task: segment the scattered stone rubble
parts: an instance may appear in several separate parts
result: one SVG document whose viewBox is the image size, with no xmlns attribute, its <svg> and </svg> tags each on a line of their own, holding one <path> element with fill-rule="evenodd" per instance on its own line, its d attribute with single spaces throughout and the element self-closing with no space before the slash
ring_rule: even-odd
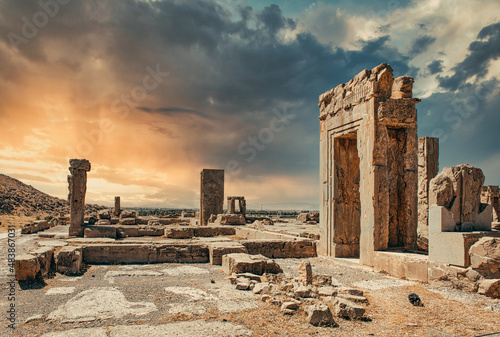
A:
<svg viewBox="0 0 500 337">
<path fill-rule="evenodd" d="M 319 212 L 310 212 L 308 213 L 300 213 L 297 217 L 297 221 L 304 223 L 312 224 L 316 224 L 319 223 Z"/>
<path fill-rule="evenodd" d="M 334 317 L 353 320 L 367 320 L 365 307 L 369 303 L 362 290 L 342 286 L 329 275 L 313 274 L 310 262 L 306 260 L 301 263 L 298 270 L 299 276 L 295 278 L 281 272 L 279 266 L 272 260 L 264 259 L 260 256 L 245 254 L 230 254 L 223 257 L 223 268 L 231 283 L 235 285 L 236 289 L 250 291 L 259 296 L 261 300 L 279 306 L 283 314 L 291 315 L 305 313 L 308 322 L 313 325 L 337 327 Z M 262 263 L 270 263 L 274 266 L 268 272 Z M 231 267 L 236 265 L 240 267 Z"/>
</svg>

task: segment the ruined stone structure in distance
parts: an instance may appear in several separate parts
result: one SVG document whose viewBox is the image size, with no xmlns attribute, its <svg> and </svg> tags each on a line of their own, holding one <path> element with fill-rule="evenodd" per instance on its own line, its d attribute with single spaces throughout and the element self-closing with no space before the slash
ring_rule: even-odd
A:
<svg viewBox="0 0 500 337">
<path fill-rule="evenodd" d="M 87 172 L 91 170 L 91 166 L 89 161 L 85 159 L 70 159 L 70 168 L 69 166 L 70 175 L 68 175 L 69 192 L 68 199 L 70 207 L 70 222 L 69 235 L 79 236 L 83 236 L 83 231 L 85 204 L 85 199 L 87 180 Z"/>
<path fill-rule="evenodd" d="M 359 257 L 362 264 L 373 265 L 374 251 L 393 249 L 416 249 L 417 217 L 417 115 L 415 104 L 420 101 L 412 97 L 413 78 L 404 76 L 394 79 L 392 68 L 385 63 L 370 70 L 364 70 L 347 83 L 339 85 L 321 95 L 319 99 L 320 117 L 320 209 L 321 237 L 317 254 L 339 257 Z"/>
<path fill-rule="evenodd" d="M 224 193 L 224 170 L 218 169 L 203 169 L 201 173 L 200 209 L 200 225 L 208 225 L 208 220 L 212 214 L 217 215 L 223 213 Z"/>
</svg>

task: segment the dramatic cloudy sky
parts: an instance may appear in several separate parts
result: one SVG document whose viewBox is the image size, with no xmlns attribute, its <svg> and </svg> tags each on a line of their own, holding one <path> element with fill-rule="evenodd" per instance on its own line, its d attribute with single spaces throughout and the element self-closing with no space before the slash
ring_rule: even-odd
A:
<svg viewBox="0 0 500 337">
<path fill-rule="evenodd" d="M 154 1 L 0 0 L 0 171 L 59 197 L 67 196 L 66 176 L 69 158 L 88 158 L 93 166 L 89 174 L 87 202 L 111 205 L 114 195 L 121 195 L 123 206 L 198 207 L 201 168 L 226 168 L 226 195 L 245 195 L 249 208 L 318 208 L 319 141 L 318 95 L 351 78 L 361 70 L 386 62 L 393 67 L 395 76 L 408 75 L 415 77 L 414 95 L 423 99 L 418 106 L 419 136 L 440 136 L 440 167 L 469 163 L 483 169 L 487 184 L 500 184 L 500 88 L 500 3 L 496 0 L 349 1 L 257 0 L 177 0 Z"/>
</svg>

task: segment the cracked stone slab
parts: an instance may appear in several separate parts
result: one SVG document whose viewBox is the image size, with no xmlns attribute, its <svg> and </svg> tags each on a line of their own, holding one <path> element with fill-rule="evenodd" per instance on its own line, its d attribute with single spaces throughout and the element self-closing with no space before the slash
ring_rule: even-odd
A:
<svg viewBox="0 0 500 337">
<path fill-rule="evenodd" d="M 55 287 L 47 290 L 46 295 L 57 295 L 66 294 L 70 294 L 74 292 L 76 288 L 74 287 Z"/>
<path fill-rule="evenodd" d="M 48 320 L 59 320 L 65 322 L 75 322 L 90 321 L 100 319 L 120 318 L 126 315 L 130 314 L 138 316 L 145 315 L 154 311 L 158 310 L 155 304 L 151 302 L 131 302 L 127 300 L 122 292 L 115 288 L 111 287 L 103 287 L 101 288 L 96 288 L 84 291 L 72 298 L 49 314 Z"/>
</svg>

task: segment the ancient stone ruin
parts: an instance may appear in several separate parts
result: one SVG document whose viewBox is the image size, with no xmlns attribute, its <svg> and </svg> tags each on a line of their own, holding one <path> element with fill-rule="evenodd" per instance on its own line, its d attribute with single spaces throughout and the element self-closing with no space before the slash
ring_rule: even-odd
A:
<svg viewBox="0 0 500 337">
<path fill-rule="evenodd" d="M 200 225 L 207 225 L 211 215 L 223 214 L 224 192 L 224 170 L 216 169 L 203 169 L 201 173 L 201 181 L 200 204 Z"/>
<path fill-rule="evenodd" d="M 240 196 L 228 196 L 227 199 L 227 210 L 228 214 L 242 214 L 244 217 L 246 213 L 246 201 L 244 197 Z M 239 210 L 237 213 L 235 205 L 236 199 L 238 202 Z"/>
<path fill-rule="evenodd" d="M 487 185 L 489 186 L 483 186 L 481 192 L 481 202 L 491 205 L 493 214 L 492 214 L 494 222 L 500 222 L 500 190 L 498 186 Z"/>
<path fill-rule="evenodd" d="M 84 229 L 83 228 L 84 221 L 85 199 L 87 179 L 87 172 L 91 170 L 91 166 L 89 161 L 85 159 L 71 159 L 69 168 L 70 174 L 68 177 L 69 189 L 69 193 L 68 198 L 70 206 L 70 223 L 69 234 L 76 236 L 83 236 Z"/>
<path fill-rule="evenodd" d="M 431 180 L 438 174 L 439 168 L 439 139 L 431 137 L 424 137 L 418 139 L 418 217 L 417 240 L 418 248 L 423 251 L 428 251 L 428 222 L 429 200 L 429 185 Z"/>
<path fill-rule="evenodd" d="M 373 265 L 373 252 L 397 248 L 409 250 L 416 248 L 417 211 L 417 125 L 415 104 L 420 101 L 412 97 L 413 78 L 404 76 L 393 79 L 392 68 L 385 63 L 370 70 L 363 70 L 350 81 L 324 93 L 319 97 L 320 117 L 320 223 L 322 230 L 318 250 L 319 254 L 337 257 L 359 257 L 362 264 Z"/>
</svg>

